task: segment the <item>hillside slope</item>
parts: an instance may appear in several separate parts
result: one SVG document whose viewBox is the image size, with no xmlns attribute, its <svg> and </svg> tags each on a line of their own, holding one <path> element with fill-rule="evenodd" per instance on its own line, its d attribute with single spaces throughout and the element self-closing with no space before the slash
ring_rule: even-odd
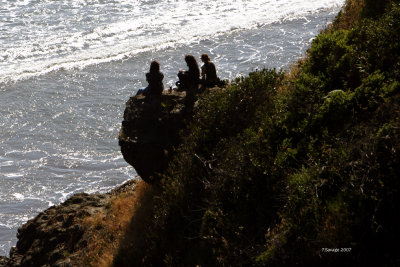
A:
<svg viewBox="0 0 400 267">
<path fill-rule="evenodd" d="M 114 266 L 165 265 L 169 266 L 294 265 L 321 264 L 335 266 L 340 263 L 372 266 L 400 264 L 394 245 L 399 236 L 398 221 L 393 215 L 399 213 L 400 142 L 399 138 L 400 124 L 400 6 L 398 1 L 349 1 L 331 27 L 317 36 L 307 54 L 307 58 L 287 73 L 271 70 L 257 71 L 234 81 L 223 90 L 206 93 L 202 96 L 192 122 L 182 134 L 183 143 L 174 151 L 174 157 L 161 181 L 153 186 L 145 203 L 138 209 L 114 259 Z"/>
</svg>

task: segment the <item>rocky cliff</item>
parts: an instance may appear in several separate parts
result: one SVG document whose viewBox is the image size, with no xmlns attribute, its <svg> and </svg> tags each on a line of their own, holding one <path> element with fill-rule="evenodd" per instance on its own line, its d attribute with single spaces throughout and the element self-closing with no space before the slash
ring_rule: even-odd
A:
<svg viewBox="0 0 400 267">
<path fill-rule="evenodd" d="M 0 267 L 27 266 L 25 267 L 40 266 L 76 266 L 79 261 L 80 254 L 86 249 L 89 242 L 91 242 L 91 235 L 87 225 L 83 222 L 92 216 L 104 216 L 107 212 L 107 208 L 114 197 L 128 190 L 134 190 L 135 181 L 132 180 L 108 193 L 102 194 L 93 194 L 79 193 L 73 196 L 63 203 L 59 205 L 53 206 L 42 212 L 18 229 L 17 235 L 18 239 L 17 245 L 11 249 L 9 258 L 5 257 L 0 257 Z"/>
<path fill-rule="evenodd" d="M 167 166 L 168 162 L 172 155 L 174 148 L 179 142 L 179 132 L 185 127 L 185 121 L 190 115 L 192 111 L 187 108 L 188 104 L 185 96 L 185 92 L 171 91 L 165 91 L 161 98 L 147 97 L 141 95 L 132 97 L 127 102 L 119 138 L 119 142 L 124 159 L 133 166 L 140 177 L 147 182 L 151 183 L 158 179 Z"/>
<path fill-rule="evenodd" d="M 60 205 L 51 207 L 38 215 L 19 228 L 17 236 L 19 240 L 16 247 L 10 251 L 10 259 L 7 266 L 70 266 L 71 258 L 75 252 L 85 247 L 87 243 L 87 239 L 84 229 L 81 224 L 84 218 L 95 214 L 102 211 L 109 197 L 107 194 L 96 194 L 90 195 L 83 193 L 75 195 Z"/>
</svg>

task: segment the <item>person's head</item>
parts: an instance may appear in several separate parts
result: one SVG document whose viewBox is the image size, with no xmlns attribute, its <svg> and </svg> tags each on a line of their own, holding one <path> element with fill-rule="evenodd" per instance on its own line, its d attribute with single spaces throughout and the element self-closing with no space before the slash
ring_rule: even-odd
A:
<svg viewBox="0 0 400 267">
<path fill-rule="evenodd" d="M 190 55 L 186 55 L 185 58 L 185 62 L 186 62 L 188 67 L 190 68 L 193 67 L 198 68 L 198 65 L 196 60 L 194 56 Z"/>
<path fill-rule="evenodd" d="M 201 56 L 201 60 L 204 62 L 209 62 L 210 60 L 209 56 L 206 54 L 204 52 Z"/>
<path fill-rule="evenodd" d="M 151 62 L 150 67 L 150 72 L 152 73 L 159 72 L 160 70 L 160 65 L 158 61 L 155 60 Z"/>
</svg>

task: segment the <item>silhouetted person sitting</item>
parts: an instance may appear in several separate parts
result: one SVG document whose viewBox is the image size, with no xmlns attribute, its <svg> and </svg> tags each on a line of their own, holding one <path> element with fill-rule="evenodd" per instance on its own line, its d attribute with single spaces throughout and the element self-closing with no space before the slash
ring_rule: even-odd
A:
<svg viewBox="0 0 400 267">
<path fill-rule="evenodd" d="M 145 89 L 139 90 L 137 94 L 142 94 L 146 96 L 161 96 L 162 92 L 163 92 L 164 88 L 162 80 L 163 80 L 164 76 L 162 72 L 160 72 L 160 66 L 159 62 L 154 60 L 155 61 L 152 61 L 150 65 L 150 69 L 148 73 L 146 73 L 146 81 L 148 82 L 148 86 Z"/>
<path fill-rule="evenodd" d="M 212 62 L 207 54 L 202 54 L 201 57 L 202 62 L 204 63 L 201 68 L 201 75 L 202 79 L 201 80 L 201 84 L 206 87 L 213 87 L 217 85 L 219 85 L 220 81 L 218 77 L 217 78 L 216 68 L 213 62 Z"/>
<path fill-rule="evenodd" d="M 185 108 L 187 112 L 192 112 L 195 100 L 195 95 L 198 91 L 198 87 L 200 82 L 200 71 L 196 59 L 191 55 L 185 55 L 185 61 L 188 67 L 188 71 L 179 71 L 178 75 L 179 81 L 175 84 L 178 86 L 178 90 L 186 91 L 185 104 Z"/>
<path fill-rule="evenodd" d="M 194 92 L 197 91 L 199 83 L 200 83 L 200 72 L 196 59 L 191 55 L 186 55 L 185 57 L 185 61 L 188 67 L 188 71 L 179 71 L 178 75 L 179 81 L 175 84 L 177 85 L 179 90 L 186 90 L 188 94 L 192 93 L 196 93 Z"/>
</svg>

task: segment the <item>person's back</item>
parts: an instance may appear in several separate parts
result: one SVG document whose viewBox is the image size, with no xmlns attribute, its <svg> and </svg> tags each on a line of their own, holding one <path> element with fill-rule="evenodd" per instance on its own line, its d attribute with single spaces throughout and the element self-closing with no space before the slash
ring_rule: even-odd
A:
<svg viewBox="0 0 400 267">
<path fill-rule="evenodd" d="M 216 68 L 213 62 L 209 61 L 210 62 L 207 62 L 203 65 L 204 67 L 205 81 L 208 83 L 215 83 L 219 80 L 218 79 L 216 72 Z"/>
<path fill-rule="evenodd" d="M 149 84 L 147 89 L 146 90 L 146 94 L 155 96 L 156 95 L 161 95 L 164 88 L 162 80 L 163 80 L 164 76 L 162 72 L 160 72 L 160 64 L 156 61 L 152 61 L 150 66 L 150 70 L 146 75 L 146 79 L 148 83 Z"/>
<path fill-rule="evenodd" d="M 190 94 L 194 93 L 198 88 L 198 86 L 200 82 L 200 72 L 196 59 L 191 55 L 186 55 L 185 58 L 185 62 L 187 63 L 188 69 L 187 71 L 180 71 L 178 74 L 179 82 L 177 82 L 177 85 L 180 90 L 185 90 Z"/>
<path fill-rule="evenodd" d="M 189 67 L 189 69 L 187 73 L 188 77 L 188 90 L 194 90 L 199 83 L 200 79 L 200 72 L 198 67 L 197 66 L 195 67 Z"/>
<path fill-rule="evenodd" d="M 212 62 L 210 60 L 209 56 L 206 54 L 202 54 L 201 57 L 202 62 L 204 63 L 202 67 L 201 66 L 202 71 L 201 75 L 202 77 L 201 84 L 202 82 L 203 86 L 214 86 L 218 84 L 219 80 L 219 78 L 217 76 L 215 64 Z"/>
<path fill-rule="evenodd" d="M 198 85 L 200 80 L 200 73 L 198 65 L 196 59 L 191 55 L 187 55 L 185 56 L 185 60 L 186 62 L 188 67 L 188 71 L 186 72 L 187 76 L 187 91 L 192 91 L 194 92 Z"/>
<path fill-rule="evenodd" d="M 164 77 L 163 73 L 159 72 L 148 72 L 150 73 L 146 73 L 146 79 L 149 85 L 148 86 L 148 91 L 147 93 L 151 95 L 161 95 L 164 88 L 163 83 L 162 81 Z"/>
</svg>

